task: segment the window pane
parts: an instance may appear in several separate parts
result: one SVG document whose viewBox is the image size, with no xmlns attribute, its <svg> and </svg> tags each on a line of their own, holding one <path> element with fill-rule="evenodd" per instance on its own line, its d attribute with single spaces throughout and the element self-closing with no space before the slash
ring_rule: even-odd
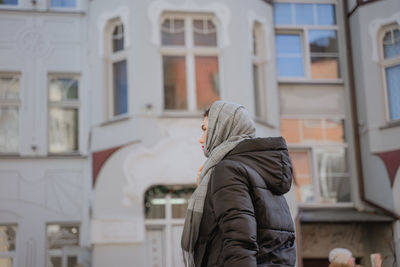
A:
<svg viewBox="0 0 400 267">
<path fill-rule="evenodd" d="M 18 5 L 18 0 L 0 0 L 0 5 Z"/>
<path fill-rule="evenodd" d="M 335 30 L 311 30 L 309 31 L 309 35 L 310 49 L 311 53 L 337 53 L 338 51 L 337 35 Z"/>
<path fill-rule="evenodd" d="M 51 107 L 49 117 L 49 152 L 53 153 L 72 152 L 78 150 L 78 110 L 73 108 L 61 108 Z"/>
<path fill-rule="evenodd" d="M 56 78 L 50 80 L 49 91 L 49 97 L 50 101 L 74 100 L 78 99 L 78 81 L 77 79 L 69 78 Z"/>
<path fill-rule="evenodd" d="M 305 202 L 309 202 L 314 201 L 314 191 L 313 187 L 310 160 L 309 151 L 290 151 L 289 153 L 293 165 L 294 173 L 296 188 L 296 192 L 298 201 Z"/>
<path fill-rule="evenodd" d="M 299 34 L 277 34 L 276 37 L 276 49 L 278 54 L 282 54 L 301 55 L 302 53 L 302 48 L 301 39 Z"/>
<path fill-rule="evenodd" d="M 67 225 L 53 224 L 49 224 L 51 225 L 47 225 L 47 245 L 48 249 L 60 249 L 64 247 L 65 246 L 79 246 L 79 237 L 80 233 L 79 226 L 77 225 Z"/>
<path fill-rule="evenodd" d="M 77 256 L 68 256 L 67 261 L 67 267 L 76 267 L 78 262 Z"/>
<path fill-rule="evenodd" d="M 124 49 L 124 28 L 122 23 L 121 23 L 117 25 L 116 25 L 114 29 L 112 34 L 113 52 L 119 51 Z"/>
<path fill-rule="evenodd" d="M 13 259 L 11 258 L 0 258 L 0 267 L 13 267 Z"/>
<path fill-rule="evenodd" d="M 347 171 L 346 157 L 344 148 L 339 149 L 323 150 L 317 152 L 318 170 L 319 174 L 320 190 L 322 201 L 327 202 L 350 202 L 350 192 L 349 175 Z"/>
<path fill-rule="evenodd" d="M 186 77 L 186 65 L 184 56 L 163 56 L 164 90 L 164 108 L 169 109 L 178 110 L 187 109 L 187 100 Z"/>
<path fill-rule="evenodd" d="M 162 25 L 161 34 L 162 44 L 165 45 L 185 45 L 185 27 L 184 20 L 182 19 L 165 19 Z"/>
<path fill-rule="evenodd" d="M 214 56 L 196 56 L 195 59 L 196 81 L 196 91 L 197 109 L 202 110 L 209 107 L 214 101 L 219 100 L 220 91 L 219 90 L 219 82 L 218 61 L 218 57 Z"/>
<path fill-rule="evenodd" d="M 296 34 L 277 34 L 276 37 L 277 63 L 279 77 L 304 77 L 303 63 L 302 52 L 302 47 L 300 35 Z"/>
<path fill-rule="evenodd" d="M 197 46 L 217 46 L 217 38 L 216 27 L 214 23 L 210 20 L 204 19 L 206 20 L 194 20 L 193 22 L 194 38 L 194 44 Z"/>
<path fill-rule="evenodd" d="M 0 225 L 0 252 L 8 252 L 15 251 L 16 235 L 17 230 L 17 226 L 15 225 Z"/>
<path fill-rule="evenodd" d="M 396 66 L 386 68 L 386 74 L 387 90 L 389 109 L 389 116 L 390 120 L 396 120 L 400 119 L 400 65 L 396 65 Z"/>
<path fill-rule="evenodd" d="M 304 76 L 303 63 L 303 59 L 301 58 L 288 58 L 278 57 L 277 62 L 278 71 L 278 75 L 281 77 L 302 77 Z"/>
<path fill-rule="evenodd" d="M 144 201 L 145 207 L 145 218 L 148 219 L 160 219 L 165 218 L 166 214 L 165 206 L 166 204 L 166 196 L 170 189 L 164 186 L 154 186 L 145 193 L 145 197 Z"/>
<path fill-rule="evenodd" d="M 336 57 L 311 57 L 311 78 L 314 79 L 336 79 L 340 78 L 339 59 Z"/>
<path fill-rule="evenodd" d="M 301 25 L 301 24 L 306 25 L 316 24 L 314 22 L 314 18 L 313 5 L 311 4 L 295 4 L 295 10 L 296 24 Z"/>
<path fill-rule="evenodd" d="M 346 139 L 344 133 L 344 120 L 340 119 L 327 119 L 325 123 L 326 123 L 325 134 L 325 140 L 328 141 L 339 143 L 344 143 Z"/>
<path fill-rule="evenodd" d="M 0 101 L 1 99 L 8 100 L 13 100 L 11 99 L 18 100 L 19 98 L 19 93 L 20 89 L 19 82 L 19 78 L 13 75 L 7 76 L 9 75 L 3 75 L 0 79 Z"/>
<path fill-rule="evenodd" d="M 76 0 L 51 0 L 51 7 L 67 7 L 72 8 L 76 7 Z"/>
<path fill-rule="evenodd" d="M 387 31 L 383 39 L 384 53 L 384 58 L 391 58 L 395 57 L 400 56 L 400 32 L 399 28 L 394 30 Z"/>
<path fill-rule="evenodd" d="M 188 201 L 193 191 L 192 189 L 190 192 L 190 193 L 175 195 L 173 195 L 171 199 L 172 211 L 172 218 L 185 218 L 186 213 L 188 205 Z"/>
<path fill-rule="evenodd" d="M 18 108 L 4 107 L 0 107 L 0 153 L 5 152 L 18 152 L 19 125 L 19 112 Z"/>
<path fill-rule="evenodd" d="M 50 266 L 48 267 L 62 267 L 62 258 L 60 257 L 51 257 L 50 260 Z"/>
<path fill-rule="evenodd" d="M 127 97 L 127 68 L 126 59 L 118 62 L 113 63 L 113 80 L 114 78 L 113 86 L 114 84 L 113 91 L 113 108 L 114 106 L 113 114 L 114 116 L 127 113 L 128 106 Z"/>
<path fill-rule="evenodd" d="M 334 25 L 336 24 L 335 9 L 334 5 L 330 4 L 317 4 L 317 14 L 318 24 L 321 25 Z"/>
<path fill-rule="evenodd" d="M 274 6 L 274 20 L 275 24 L 292 24 L 292 17 L 291 4 L 283 3 L 275 3 Z"/>
</svg>

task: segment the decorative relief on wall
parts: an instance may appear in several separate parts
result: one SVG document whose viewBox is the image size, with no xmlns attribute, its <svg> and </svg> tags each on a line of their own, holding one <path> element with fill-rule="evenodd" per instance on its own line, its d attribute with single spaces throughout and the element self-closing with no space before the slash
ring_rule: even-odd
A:
<svg viewBox="0 0 400 267">
<path fill-rule="evenodd" d="M 38 28 L 29 28 L 23 30 L 19 35 L 18 42 L 18 46 L 21 52 L 25 55 L 34 58 L 39 58 L 47 56 L 51 49 L 51 45 L 46 38 L 46 35 L 41 32 Z"/>
<path fill-rule="evenodd" d="M 204 13 L 211 13 L 215 14 L 221 25 L 221 35 L 222 39 L 220 43 L 222 48 L 227 48 L 230 44 L 229 31 L 228 27 L 231 19 L 231 13 L 228 7 L 223 4 L 216 2 L 210 4 L 204 5 L 194 1 L 195 0 L 187 0 L 182 4 L 173 4 L 166 1 L 158 0 L 151 3 L 148 9 L 148 17 L 151 23 L 152 29 L 152 41 L 156 46 L 160 45 L 160 27 L 159 20 L 163 12 L 181 12 Z"/>
<path fill-rule="evenodd" d="M 379 37 L 379 32 L 381 28 L 385 26 L 394 23 L 398 23 L 396 24 L 400 25 L 400 12 L 398 12 L 389 17 L 385 18 L 378 18 L 370 22 L 368 30 L 371 38 L 372 46 L 372 61 L 379 62 L 379 48 L 378 46 L 380 42 Z"/>
<path fill-rule="evenodd" d="M 74 214 L 81 215 L 81 204 L 83 200 L 83 194 L 82 181 L 83 175 L 81 170 L 54 170 L 43 172 L 33 170 L 29 173 L 23 173 L 13 170 L 4 170 L 0 172 L 0 199 L 19 201 L 39 206 L 45 209 L 51 210 L 61 214 L 70 215 Z"/>
</svg>

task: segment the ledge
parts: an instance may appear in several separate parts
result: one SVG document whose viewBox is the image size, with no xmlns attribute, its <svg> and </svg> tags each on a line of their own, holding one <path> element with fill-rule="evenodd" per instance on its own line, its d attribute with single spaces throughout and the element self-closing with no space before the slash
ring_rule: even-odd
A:
<svg viewBox="0 0 400 267">
<path fill-rule="evenodd" d="M 399 127 L 400 129 L 400 120 L 395 120 L 397 121 L 389 122 L 385 125 L 380 127 L 379 126 L 379 130 L 383 130 L 393 128 Z"/>
</svg>

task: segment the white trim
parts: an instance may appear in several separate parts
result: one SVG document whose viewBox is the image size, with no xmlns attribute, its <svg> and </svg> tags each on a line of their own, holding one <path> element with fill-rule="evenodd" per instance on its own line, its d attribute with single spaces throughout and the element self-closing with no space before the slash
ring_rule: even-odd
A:
<svg viewBox="0 0 400 267">
<path fill-rule="evenodd" d="M 124 49 L 127 49 L 131 44 L 130 40 L 129 29 L 130 29 L 129 22 L 129 6 L 120 6 L 113 10 L 109 12 L 105 12 L 100 15 L 97 20 L 97 24 L 99 45 L 99 56 L 104 56 L 105 48 L 104 50 L 105 45 L 105 41 L 104 34 L 106 31 L 106 27 L 110 20 L 117 19 L 119 18 L 122 22 L 124 26 Z"/>
<path fill-rule="evenodd" d="M 380 47 L 381 45 L 381 41 L 379 38 L 377 43 L 377 40 L 379 31 L 387 25 L 391 24 L 396 23 L 400 26 L 400 12 L 396 12 L 398 13 L 394 13 L 391 17 L 385 18 L 378 18 L 374 20 L 369 24 L 368 31 L 370 35 L 372 44 L 372 53 L 371 57 L 372 61 L 377 62 L 378 64 L 379 60 L 380 48 L 378 47 L 378 43 Z"/>
<path fill-rule="evenodd" d="M 164 12 L 169 12 L 202 13 L 208 13 L 215 14 L 219 21 L 220 25 L 220 30 L 218 36 L 222 40 L 219 40 L 219 44 L 221 48 L 225 48 L 230 45 L 229 32 L 229 26 L 231 18 L 231 13 L 228 7 L 221 3 L 212 3 L 207 5 L 199 4 L 193 0 L 187 0 L 182 4 L 173 4 L 165 1 L 157 0 L 149 5 L 147 14 L 152 26 L 152 36 L 151 40 L 154 45 L 159 46 L 161 45 L 160 36 L 160 25 L 159 20 Z"/>
</svg>

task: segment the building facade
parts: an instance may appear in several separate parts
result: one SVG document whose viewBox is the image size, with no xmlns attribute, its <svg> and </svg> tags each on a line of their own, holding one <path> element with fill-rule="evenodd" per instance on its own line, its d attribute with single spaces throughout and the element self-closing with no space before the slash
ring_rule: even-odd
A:
<svg viewBox="0 0 400 267">
<path fill-rule="evenodd" d="M 295 183 L 287 197 L 297 230 L 298 266 L 327 266 L 328 251 L 335 247 L 348 247 L 363 266 L 371 266 L 369 254 L 381 253 L 384 266 L 400 266 L 399 185 L 399 168 L 399 89 L 398 85 L 400 5 L 397 0 L 365 1 L 313 0 L 208 0 L 96 1 L 76 0 L 0 0 L 0 267 L 31 266 L 65 267 L 74 266 L 181 266 L 180 237 L 188 199 L 195 188 L 195 176 L 204 159 L 199 144 L 202 111 L 214 101 L 220 99 L 241 103 L 248 108 L 256 123 L 258 136 L 285 136 L 294 167 Z"/>
</svg>

